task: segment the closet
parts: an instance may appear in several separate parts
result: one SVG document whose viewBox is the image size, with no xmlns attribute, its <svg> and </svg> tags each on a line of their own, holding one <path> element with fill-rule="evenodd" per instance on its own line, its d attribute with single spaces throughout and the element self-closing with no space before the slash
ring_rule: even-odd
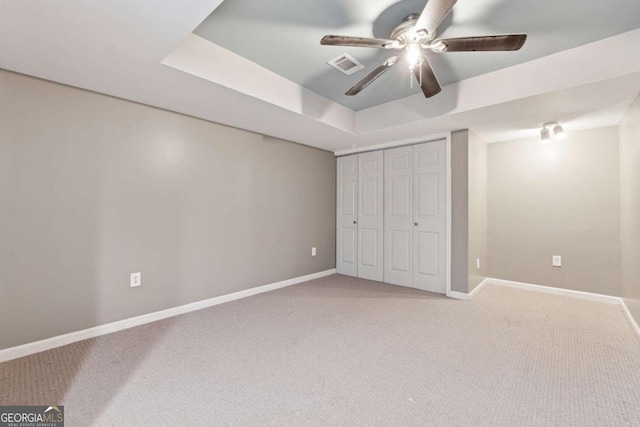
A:
<svg viewBox="0 0 640 427">
<path fill-rule="evenodd" d="M 447 218 L 447 163 L 446 140 L 431 142 L 346 156 L 337 158 L 337 273 L 445 294 L 446 288 Z"/>
</svg>

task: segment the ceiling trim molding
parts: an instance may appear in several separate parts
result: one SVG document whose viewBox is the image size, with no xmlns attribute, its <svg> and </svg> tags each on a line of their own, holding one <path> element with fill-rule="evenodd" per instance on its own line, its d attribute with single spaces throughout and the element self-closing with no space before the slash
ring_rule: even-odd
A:
<svg viewBox="0 0 640 427">
<path fill-rule="evenodd" d="M 190 35 L 178 45 L 161 63 L 192 75 L 226 87 L 296 113 L 316 120 L 351 134 L 355 134 L 356 117 L 355 112 L 283 77 L 237 54 L 194 34 Z"/>
<path fill-rule="evenodd" d="M 605 80 L 623 77 L 640 71 L 640 62 L 634 60 L 636 51 L 640 51 L 640 30 L 635 30 L 592 43 L 445 86 L 437 98 L 426 100 L 419 94 L 356 112 L 309 90 L 259 65 L 192 33 L 161 62 L 165 65 L 265 102 L 299 116 L 312 119 L 356 139 L 351 149 L 334 151 L 340 155 L 369 150 L 371 147 L 403 145 L 407 141 L 424 141 L 424 137 L 406 135 L 408 129 L 425 128 L 427 135 L 437 134 L 458 127 L 470 127 L 463 123 L 456 127 L 440 127 L 434 130 L 433 123 L 449 123 L 454 118 L 461 118 L 474 111 L 492 107 L 505 103 L 552 93 Z M 393 142 L 377 142 L 387 140 L 394 137 Z"/>
</svg>

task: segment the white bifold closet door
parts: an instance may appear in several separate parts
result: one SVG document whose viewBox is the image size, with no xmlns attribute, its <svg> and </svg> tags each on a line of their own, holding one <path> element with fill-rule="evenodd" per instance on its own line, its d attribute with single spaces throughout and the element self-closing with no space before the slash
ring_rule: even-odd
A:
<svg viewBox="0 0 640 427">
<path fill-rule="evenodd" d="M 446 293 L 446 141 L 437 141 L 407 147 L 385 150 L 385 193 L 384 224 L 385 234 L 384 257 L 384 282 L 440 293 Z"/>
<path fill-rule="evenodd" d="M 336 268 L 338 273 L 378 281 L 383 281 L 383 179 L 384 157 L 382 151 L 340 157 L 337 162 L 337 235 Z"/>
<path fill-rule="evenodd" d="M 384 225 L 385 235 L 384 258 L 384 281 L 387 283 L 408 286 L 412 285 L 412 269 L 413 259 L 412 255 L 413 235 L 413 146 L 409 146 L 386 150 L 384 154 L 385 160 L 385 200 Z"/>
<path fill-rule="evenodd" d="M 358 200 L 358 155 L 344 156 L 337 159 L 337 228 L 336 267 L 337 273 L 352 276 L 357 276 L 358 270 L 358 245 L 357 228 L 358 212 L 357 208 Z"/>
<path fill-rule="evenodd" d="M 358 229 L 358 277 L 378 281 L 383 281 L 383 199 L 384 195 L 383 188 L 383 178 L 384 158 L 382 150 L 358 155 Z"/>
</svg>

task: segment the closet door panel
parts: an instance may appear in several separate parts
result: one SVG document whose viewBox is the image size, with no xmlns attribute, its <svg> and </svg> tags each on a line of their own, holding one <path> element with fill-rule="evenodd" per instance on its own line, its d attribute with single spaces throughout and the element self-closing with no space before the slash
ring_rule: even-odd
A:
<svg viewBox="0 0 640 427">
<path fill-rule="evenodd" d="M 377 151 L 358 155 L 358 221 L 358 262 L 357 275 L 361 278 L 379 281 L 383 281 L 383 159 L 383 152 Z"/>
<path fill-rule="evenodd" d="M 446 262 L 445 256 L 446 251 L 446 143 L 444 140 L 417 145 L 413 147 L 414 168 L 413 173 L 414 188 L 413 247 L 413 286 L 420 289 L 444 294 L 446 290 L 446 278 L 445 274 Z"/>
<path fill-rule="evenodd" d="M 413 214 L 413 176 L 412 147 L 402 147 L 393 149 L 385 150 L 384 155 L 385 163 L 384 170 L 385 180 L 384 227 L 385 238 L 384 255 L 384 282 L 404 286 L 412 286 L 412 262 L 413 240 L 412 218 Z"/>
<path fill-rule="evenodd" d="M 357 210 L 358 200 L 358 166 L 357 155 L 337 158 L 337 231 L 336 268 L 338 273 L 351 276 L 357 276 L 358 254 L 358 237 L 357 226 L 358 214 Z"/>
</svg>

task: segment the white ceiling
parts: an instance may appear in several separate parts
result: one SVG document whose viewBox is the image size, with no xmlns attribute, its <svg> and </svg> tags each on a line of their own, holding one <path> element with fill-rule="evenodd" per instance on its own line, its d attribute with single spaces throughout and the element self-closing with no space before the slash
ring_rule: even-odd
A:
<svg viewBox="0 0 640 427">
<path fill-rule="evenodd" d="M 145 0 L 49 0 L 0 0 L 0 68 L 14 71 L 305 144 L 333 151 L 341 151 L 395 141 L 414 139 L 448 130 L 471 128 L 489 142 L 535 136 L 542 121 L 560 120 L 570 129 L 618 124 L 625 110 L 640 90 L 640 29 L 447 85 L 433 103 L 426 103 L 421 95 L 411 96 L 357 112 L 315 93 L 251 61 L 190 33 L 222 2 L 218 0 L 191 0 L 152 2 Z M 603 3 L 590 0 L 575 1 L 575 7 L 590 7 Z M 549 27 L 549 36 L 557 30 Z"/>
</svg>

